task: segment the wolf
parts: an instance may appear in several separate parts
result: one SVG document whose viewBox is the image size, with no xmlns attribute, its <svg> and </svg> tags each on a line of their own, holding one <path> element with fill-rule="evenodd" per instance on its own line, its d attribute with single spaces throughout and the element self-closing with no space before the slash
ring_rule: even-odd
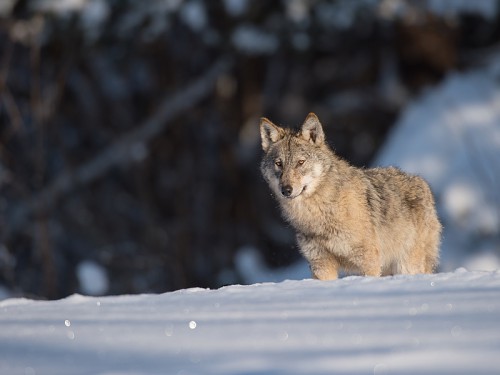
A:
<svg viewBox="0 0 500 375">
<path fill-rule="evenodd" d="M 433 273 L 438 265 L 440 237 L 442 228 L 436 212 L 434 199 L 429 186 L 423 178 L 408 174 L 395 167 L 365 169 L 354 167 L 336 155 L 326 142 L 322 125 L 315 113 L 309 113 L 298 132 L 278 126 L 266 118 L 260 119 L 261 146 L 264 152 L 260 167 L 263 176 L 280 205 L 284 217 L 295 230 L 299 250 L 309 263 L 313 278 L 324 280 L 336 279 L 340 270 L 374 277 L 398 274 Z"/>
</svg>

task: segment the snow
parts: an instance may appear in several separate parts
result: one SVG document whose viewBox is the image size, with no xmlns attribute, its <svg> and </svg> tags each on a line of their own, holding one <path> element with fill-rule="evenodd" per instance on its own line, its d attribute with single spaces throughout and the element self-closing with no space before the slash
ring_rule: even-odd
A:
<svg viewBox="0 0 500 375">
<path fill-rule="evenodd" d="M 373 165 L 396 165 L 409 172 L 421 175 L 428 180 L 435 195 L 439 213 L 444 226 L 442 246 L 441 269 L 447 271 L 463 265 L 476 269 L 497 269 L 500 262 L 500 171 L 498 163 L 500 159 L 500 87 L 498 83 L 499 73 L 494 59 L 491 65 L 471 72 L 451 74 L 443 83 L 429 90 L 405 109 Z M 475 261 L 476 256 L 482 259 Z"/>
<path fill-rule="evenodd" d="M 108 291 L 109 287 L 109 281 L 106 270 L 104 267 L 97 263 L 92 261 L 84 261 L 79 263 L 77 267 L 76 272 L 79 282 L 81 291 L 85 294 L 90 295 L 103 295 Z"/>
<path fill-rule="evenodd" d="M 33 301 L 25 299 L 11 299 L 0 302 L 0 374 L 271 374 L 275 375 L 314 374 L 496 374 L 500 365 L 500 272 L 470 272 L 460 269 L 453 273 L 379 278 L 351 277 L 329 282 L 310 280 L 257 284 L 246 286 L 234 285 L 215 290 L 195 288 L 157 295 L 90 297 L 75 295 L 60 301 Z"/>
</svg>

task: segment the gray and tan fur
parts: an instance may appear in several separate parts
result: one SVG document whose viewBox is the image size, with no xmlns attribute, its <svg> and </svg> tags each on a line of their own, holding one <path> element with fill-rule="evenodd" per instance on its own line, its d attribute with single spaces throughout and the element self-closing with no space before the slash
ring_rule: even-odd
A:
<svg viewBox="0 0 500 375">
<path fill-rule="evenodd" d="M 313 277 L 324 280 L 337 278 L 339 268 L 371 276 L 402 274 L 432 273 L 438 265 L 441 226 L 436 213 L 433 196 L 427 183 L 420 177 L 407 174 L 396 168 L 384 168 L 362 169 L 354 167 L 335 155 L 326 143 L 323 129 L 316 115 L 310 112 L 298 133 L 278 126 L 263 117 L 260 124 L 262 146 L 264 154 L 261 166 L 262 174 L 279 202 L 285 219 L 295 228 L 300 251 L 310 264 Z"/>
</svg>

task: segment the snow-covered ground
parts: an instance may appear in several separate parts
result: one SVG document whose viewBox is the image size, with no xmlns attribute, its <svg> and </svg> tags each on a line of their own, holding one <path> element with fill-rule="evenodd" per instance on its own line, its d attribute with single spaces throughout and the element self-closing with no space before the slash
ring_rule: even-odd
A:
<svg viewBox="0 0 500 375">
<path fill-rule="evenodd" d="M 499 374 L 500 365 L 500 272 L 470 272 L 460 269 L 453 273 L 379 278 L 350 277 L 330 282 L 308 280 L 225 287 L 217 290 L 189 289 L 164 294 L 109 297 L 87 297 L 75 295 L 61 301 L 39 302 L 23 299 L 11 299 L 0 302 L 0 374 L 7 374 L 218 374 L 268 374 L 272 375 L 315 374 Z"/>
</svg>

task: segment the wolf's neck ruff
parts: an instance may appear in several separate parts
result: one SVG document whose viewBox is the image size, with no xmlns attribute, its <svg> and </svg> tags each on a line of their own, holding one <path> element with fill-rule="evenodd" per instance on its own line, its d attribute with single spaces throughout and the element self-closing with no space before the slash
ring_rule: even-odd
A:
<svg viewBox="0 0 500 375">
<path fill-rule="evenodd" d="M 285 217 L 297 231 L 297 239 L 300 250 L 309 262 L 314 277 L 321 279 L 336 279 L 339 266 L 357 271 L 365 275 L 377 276 L 398 273 L 417 273 L 432 272 L 438 261 L 438 250 L 441 227 L 436 214 L 433 197 L 426 182 L 420 177 L 409 175 L 395 168 L 357 169 L 336 156 L 326 143 L 322 126 L 317 117 L 310 113 L 297 133 L 278 126 L 263 117 L 260 124 L 261 137 L 264 154 L 261 165 L 262 174 L 279 202 Z"/>
</svg>

